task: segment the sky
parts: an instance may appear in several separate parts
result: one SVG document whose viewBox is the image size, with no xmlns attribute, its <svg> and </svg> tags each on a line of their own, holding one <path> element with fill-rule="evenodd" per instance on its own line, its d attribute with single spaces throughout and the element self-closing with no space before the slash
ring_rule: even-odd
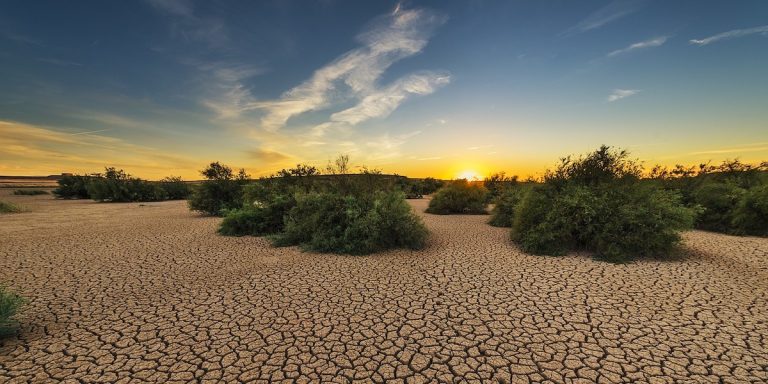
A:
<svg viewBox="0 0 768 384">
<path fill-rule="evenodd" d="M 588 152 L 604 144 L 626 149 L 647 165 L 693 164 L 737 158 L 749 163 L 768 160 L 768 2 L 763 0 L 717 1 L 590 0 L 470 1 L 230 1 L 156 0 L 134 1 L 10 1 L 0 6 L 0 175 L 38 175 L 95 172 L 112 165 L 138 177 L 157 179 L 171 174 L 197 180 L 204 165 L 216 160 L 260 177 L 301 162 L 322 167 L 340 154 L 349 154 L 352 164 L 413 177 L 452 177 L 501 171 L 522 176 L 539 175 L 563 156 Z"/>
</svg>

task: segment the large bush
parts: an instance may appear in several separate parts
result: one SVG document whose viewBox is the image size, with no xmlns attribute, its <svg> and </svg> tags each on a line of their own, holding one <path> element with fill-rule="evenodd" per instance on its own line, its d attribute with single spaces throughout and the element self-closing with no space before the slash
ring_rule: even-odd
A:
<svg viewBox="0 0 768 384">
<path fill-rule="evenodd" d="M 732 233 L 733 212 L 738 205 L 745 193 L 745 190 L 731 183 L 708 182 L 693 191 L 692 196 L 693 203 L 696 204 L 702 208 L 701 213 L 698 217 L 696 223 L 696 227 L 701 229 L 728 233 Z"/>
<path fill-rule="evenodd" d="M 640 256 L 664 257 L 669 255 L 680 240 L 679 231 L 692 227 L 696 210 L 683 206 L 679 193 L 662 189 L 654 184 L 640 182 L 639 177 L 641 169 L 637 163 L 629 159 L 626 151 L 614 151 L 604 146 L 598 150 L 580 158 L 565 157 L 556 169 L 546 173 L 544 184 L 531 189 L 522 200 L 515 211 L 511 235 L 523 250 L 536 254 L 561 255 L 568 251 L 581 249 L 595 252 L 596 256 L 613 261 L 621 262 Z"/>
<path fill-rule="evenodd" d="M 315 251 L 351 254 L 367 254 L 393 248 L 405 248 L 418 249 L 424 246 L 427 235 L 427 230 L 421 221 L 412 211 L 401 192 L 378 192 L 368 196 L 345 195 L 327 192 L 315 192 L 298 196 L 296 206 L 291 209 L 286 217 L 284 230 L 273 237 L 274 244 L 280 246 L 299 245 L 306 249 Z"/>
<path fill-rule="evenodd" d="M 5 336 L 14 332 L 17 326 L 17 323 L 14 318 L 18 311 L 25 301 L 23 298 L 16 294 L 7 290 L 4 286 L 0 285 L 0 337 Z"/>
<path fill-rule="evenodd" d="M 523 191 L 518 188 L 506 188 L 494 201 L 494 206 L 491 212 L 491 218 L 489 222 L 492 226 L 501 227 L 511 227 L 513 222 L 515 207 L 519 204 L 522 197 Z"/>
<path fill-rule="evenodd" d="M 762 185 L 750 189 L 743 195 L 733 213 L 732 222 L 735 233 L 745 235 L 768 236 L 768 185 Z"/>
<path fill-rule="evenodd" d="M 428 206 L 426 212 L 436 214 L 485 214 L 486 202 L 488 191 L 481 185 L 477 183 L 471 183 L 466 180 L 462 179 L 453 181 L 448 184 L 435 193 Z"/>
<path fill-rule="evenodd" d="M 242 168 L 237 175 L 233 173 L 232 168 L 215 161 L 200 173 L 207 179 L 195 187 L 188 201 L 189 209 L 211 215 L 218 216 L 222 215 L 227 211 L 240 208 L 242 205 L 242 191 L 243 187 L 248 181 L 248 176 Z"/>
<path fill-rule="evenodd" d="M 58 186 L 53 192 L 54 195 L 60 198 L 73 199 L 86 199 L 90 198 L 88 191 L 87 186 L 91 178 L 90 176 L 76 175 L 66 175 L 57 180 Z"/>
<path fill-rule="evenodd" d="M 88 194 L 94 200 L 98 201 L 121 202 L 134 202 L 159 201 L 166 200 L 167 195 L 159 184 L 132 177 L 120 169 L 108 167 L 103 175 L 91 178 L 87 185 Z"/>
<path fill-rule="evenodd" d="M 412 212 L 401 191 L 403 178 L 381 175 L 380 171 L 364 168 L 360 174 L 348 174 L 348 157 L 342 156 L 326 168 L 329 175 L 318 177 L 314 167 L 298 165 L 295 169 L 282 171 L 273 177 L 261 179 L 243 188 L 241 208 L 227 211 L 219 231 L 223 235 L 269 235 L 276 246 L 298 245 L 305 249 L 314 251 L 351 254 L 365 254 L 397 247 L 418 248 L 423 246 L 428 232 L 420 219 Z"/>
</svg>

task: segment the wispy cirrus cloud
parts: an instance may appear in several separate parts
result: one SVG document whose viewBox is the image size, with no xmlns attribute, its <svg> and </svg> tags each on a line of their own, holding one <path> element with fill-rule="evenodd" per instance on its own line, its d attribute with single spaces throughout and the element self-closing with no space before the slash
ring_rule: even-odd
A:
<svg viewBox="0 0 768 384">
<path fill-rule="evenodd" d="M 698 155 L 719 154 L 740 153 L 747 152 L 751 152 L 768 151 L 768 143 L 764 142 L 759 142 L 761 143 L 747 144 L 739 147 L 735 147 L 715 149 L 710 150 L 698 151 L 689 153 L 689 155 Z"/>
<path fill-rule="evenodd" d="M 763 26 L 755 27 L 754 28 L 738 29 L 725 32 L 701 39 L 692 39 L 688 41 L 692 44 L 702 46 L 706 45 L 723 40 L 746 36 L 756 34 L 768 35 L 768 25 Z"/>
<path fill-rule="evenodd" d="M 631 96 L 635 95 L 640 92 L 640 90 L 632 89 L 615 89 L 607 98 L 607 102 L 614 102 Z"/>
<path fill-rule="evenodd" d="M 624 48 L 620 49 L 611 52 L 606 56 L 611 57 L 623 54 L 640 49 L 662 46 L 668 39 L 666 36 L 663 36 L 635 43 L 634 43 Z"/>
<path fill-rule="evenodd" d="M 580 33 L 599 28 L 610 23 L 629 15 L 639 10 L 644 4 L 646 0 L 615 0 L 594 12 L 574 26 L 565 31 L 561 35 L 566 36 Z"/>
<path fill-rule="evenodd" d="M 172 17 L 174 22 L 171 25 L 173 34 L 186 40 L 201 41 L 206 43 L 213 47 L 221 47 L 229 41 L 225 23 L 221 20 L 213 17 L 196 15 L 193 4 L 190 0 L 145 0 L 156 9 Z"/>
<path fill-rule="evenodd" d="M 264 110 L 265 114 L 261 119 L 261 127 L 270 131 L 276 131 L 285 125 L 290 118 L 306 112 L 317 111 L 351 99 L 360 101 L 356 106 L 333 114 L 328 122 L 319 126 L 315 131 L 320 132 L 335 124 L 345 124 L 354 125 L 371 118 L 386 116 L 399 106 L 408 96 L 429 94 L 450 81 L 450 75 L 443 72 L 424 71 L 401 78 L 384 87 L 379 86 L 378 81 L 387 69 L 396 62 L 419 53 L 424 49 L 434 29 L 445 22 L 446 18 L 433 12 L 423 9 L 404 10 L 398 5 L 394 12 L 380 17 L 366 30 L 357 37 L 362 46 L 349 51 L 330 63 L 316 70 L 310 79 L 287 91 L 278 100 L 250 102 L 240 107 L 241 112 L 256 109 Z"/>
</svg>

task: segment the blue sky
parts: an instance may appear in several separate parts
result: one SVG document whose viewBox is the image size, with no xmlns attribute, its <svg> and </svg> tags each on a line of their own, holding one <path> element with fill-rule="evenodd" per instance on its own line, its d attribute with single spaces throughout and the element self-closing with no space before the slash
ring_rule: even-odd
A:
<svg viewBox="0 0 768 384">
<path fill-rule="evenodd" d="M 95 171 L 108 164 L 151 179 L 174 173 L 193 179 L 206 162 L 219 160 L 261 176 L 302 161 L 321 165 L 342 152 L 350 155 L 353 163 L 413 176 L 451 177 L 468 170 L 484 173 L 501 170 L 522 175 L 539 173 L 563 154 L 586 152 L 604 143 L 625 148 L 649 164 L 692 163 L 738 157 L 746 161 L 768 160 L 768 1 L 410 1 L 319 1 L 222 1 L 152 0 L 127 2 L 5 1 L 0 17 L 0 174 L 40 174 Z"/>
</svg>

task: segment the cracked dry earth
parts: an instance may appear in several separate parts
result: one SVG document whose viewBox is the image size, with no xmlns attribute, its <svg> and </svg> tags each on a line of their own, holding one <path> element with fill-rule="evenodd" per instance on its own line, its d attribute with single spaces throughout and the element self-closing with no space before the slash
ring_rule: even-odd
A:
<svg viewBox="0 0 768 384">
<path fill-rule="evenodd" d="M 420 213 L 432 232 L 430 246 L 422 251 L 396 251 L 364 257 L 304 253 L 294 248 L 271 248 L 265 239 L 220 237 L 214 233 L 219 220 L 190 214 L 183 202 L 140 204 L 102 204 L 86 201 L 57 201 L 49 197 L 2 197 L 27 205 L 29 213 L 0 216 L 0 279 L 31 300 L 18 320 L 23 324 L 19 335 L 0 342 L 0 382 L 363 382 L 432 382 L 671 383 L 768 382 L 768 239 L 734 237 L 695 231 L 684 235 L 688 258 L 673 262 L 645 261 L 615 266 L 579 255 L 557 258 L 526 255 L 508 241 L 507 230 L 489 227 L 484 216 L 436 216 Z M 427 201 L 411 201 L 417 212 L 423 212 Z"/>
</svg>

